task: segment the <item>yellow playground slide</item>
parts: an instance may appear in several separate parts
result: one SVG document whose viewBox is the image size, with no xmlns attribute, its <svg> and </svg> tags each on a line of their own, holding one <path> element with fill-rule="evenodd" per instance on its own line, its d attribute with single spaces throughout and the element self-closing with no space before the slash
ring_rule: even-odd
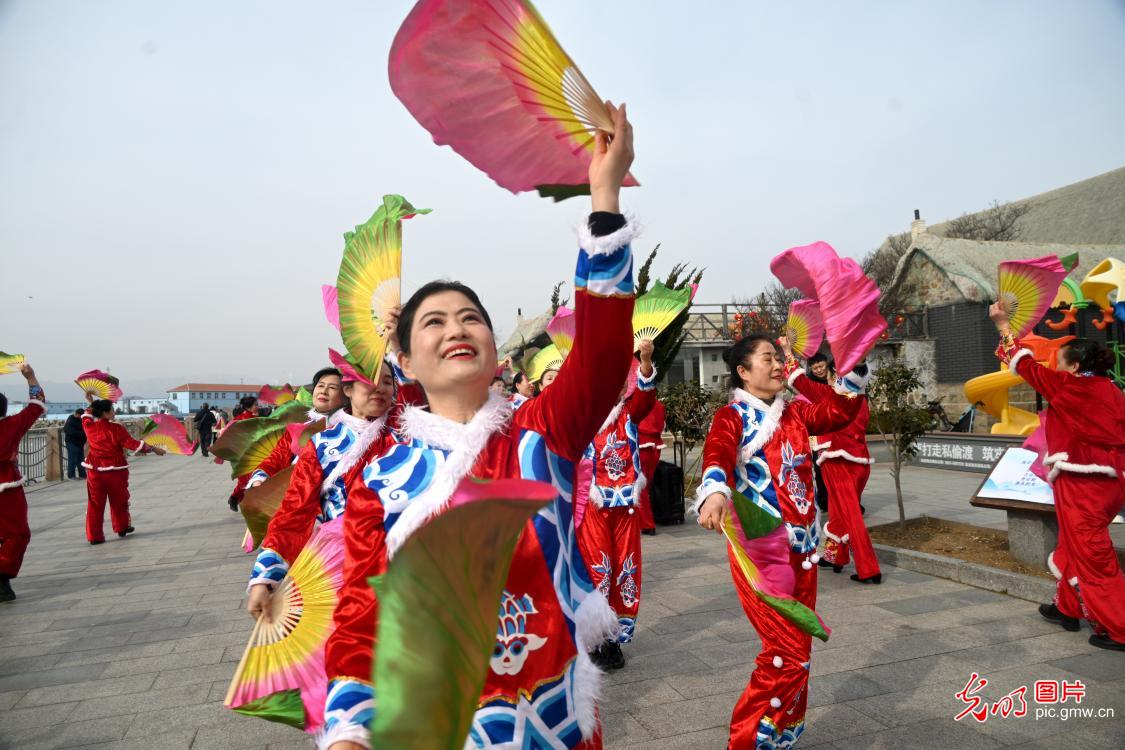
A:
<svg viewBox="0 0 1125 750">
<path fill-rule="evenodd" d="M 991 427 L 991 434 L 1030 435 L 1039 425 L 1038 415 L 1032 412 L 1011 406 L 1009 402 L 1009 389 L 1023 382 L 1022 378 L 1009 372 L 1006 365 L 1002 370 L 974 378 L 966 382 L 964 391 L 970 404 L 982 403 L 982 410 L 999 421 Z"/>
</svg>

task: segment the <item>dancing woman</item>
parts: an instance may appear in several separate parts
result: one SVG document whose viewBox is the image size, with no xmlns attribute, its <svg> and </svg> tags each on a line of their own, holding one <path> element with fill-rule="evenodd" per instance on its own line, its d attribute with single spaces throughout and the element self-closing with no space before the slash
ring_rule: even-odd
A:
<svg viewBox="0 0 1125 750">
<path fill-rule="evenodd" d="M 325 523 L 344 514 L 347 506 L 346 477 L 369 451 L 380 451 L 384 443 L 389 442 L 388 413 L 394 403 L 394 382 L 390 367 L 382 367 L 377 385 L 352 370 L 345 373 L 344 394 L 350 405 L 333 413 L 326 429 L 314 435 L 300 453 L 287 490 L 278 510 L 270 522 L 250 577 L 247 612 L 255 619 L 263 615 L 269 620 L 269 598 L 313 533 L 315 521 Z"/>
<path fill-rule="evenodd" d="M 497 622 L 498 635 L 466 747 L 600 748 L 595 700 L 601 675 L 586 653 L 617 628 L 613 612 L 592 585 L 576 542 L 571 507 L 574 467 L 616 401 L 630 364 L 633 289 L 631 241 L 635 231 L 619 212 L 618 193 L 632 159 L 632 131 L 623 106 L 612 110 L 616 135 L 611 141 L 599 132 L 589 174 L 594 210 L 581 234 L 576 276 L 576 344 L 550 389 L 517 409 L 488 389 L 495 371 L 496 345 L 489 317 L 474 290 L 455 282 L 430 282 L 417 291 L 404 306 L 398 325 L 402 367 L 425 391 L 430 410 L 407 409 L 398 441 L 355 476 L 345 520 L 345 580 L 326 654 L 329 688 L 321 747 L 339 750 L 370 747 L 369 732 L 377 708 L 371 674 L 379 605 L 366 579 L 385 571 L 389 555 L 430 518 L 441 511 L 461 478 L 529 478 L 553 484 L 557 498 L 527 524 L 515 550 Z"/>
<path fill-rule="evenodd" d="M 1125 651 L 1125 581 L 1107 527 L 1125 504 L 1125 396 L 1106 375 L 1114 363 L 1114 354 L 1096 342 L 1075 339 L 1058 350 L 1057 369 L 1045 368 L 1013 337 L 1005 304 L 997 302 L 990 307 L 989 314 L 1002 337 L 996 355 L 1049 403 L 1043 417 L 1048 452 L 1043 464 L 1049 471 L 1059 528 L 1058 546 L 1047 561 L 1057 580 L 1055 601 L 1038 609 L 1045 618 L 1077 632 L 1080 618 L 1087 619 L 1093 630 L 1089 643 L 1100 648 Z"/>
<path fill-rule="evenodd" d="M 785 594 L 811 609 L 815 608 L 818 539 L 809 436 L 837 431 L 855 418 L 858 401 L 832 392 L 817 403 L 785 399 L 786 369 L 794 381 L 806 377 L 791 357 L 785 363 L 773 343 L 767 336 L 753 335 L 740 340 L 723 355 L 730 369 L 731 402 L 716 412 L 704 447 L 702 480 L 694 507 L 702 527 L 721 532 L 731 507 L 732 488 L 783 523 L 773 534 L 747 541 L 739 530 L 739 541 L 754 564 Z M 746 614 L 763 643 L 751 679 L 735 707 L 730 725 L 729 749 L 788 746 L 803 733 L 812 637 L 758 596 L 742 572 L 734 549 L 728 549 L 735 587 Z M 788 343 L 783 337 L 781 344 L 788 351 Z"/>
</svg>

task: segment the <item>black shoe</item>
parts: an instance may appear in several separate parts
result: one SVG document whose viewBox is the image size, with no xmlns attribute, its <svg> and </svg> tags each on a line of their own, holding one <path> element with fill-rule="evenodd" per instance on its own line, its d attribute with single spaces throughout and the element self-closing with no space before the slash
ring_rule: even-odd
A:
<svg viewBox="0 0 1125 750">
<path fill-rule="evenodd" d="M 1067 631 L 1074 632 L 1080 630 L 1080 624 L 1079 620 L 1062 614 L 1054 603 L 1040 604 L 1038 610 L 1041 615 L 1049 621 L 1058 623 Z"/>
<path fill-rule="evenodd" d="M 119 538 L 125 538 L 127 534 L 135 532 L 135 528 L 130 525 L 124 530 L 118 533 Z"/>
<path fill-rule="evenodd" d="M 16 595 L 12 589 L 8 577 L 0 577 L 0 603 L 10 602 L 16 599 Z"/>
<path fill-rule="evenodd" d="M 589 653 L 590 658 L 594 665 L 598 667 L 600 670 L 605 671 L 609 669 L 605 646 L 608 644 L 604 644 Z"/>
<path fill-rule="evenodd" d="M 91 545 L 97 545 L 104 544 L 106 540 L 102 539 L 100 540 L 93 540 L 88 543 Z"/>
<path fill-rule="evenodd" d="M 238 512 L 239 508 L 239 501 L 236 497 L 232 496 L 228 498 L 228 506 L 232 512 Z"/>
<path fill-rule="evenodd" d="M 864 516 L 866 512 L 866 510 L 862 503 L 860 504 L 861 516 Z"/>
<path fill-rule="evenodd" d="M 608 643 L 603 647 L 605 651 L 608 669 L 615 670 L 622 669 L 625 665 L 625 659 L 620 644 L 616 643 Z"/>
<path fill-rule="evenodd" d="M 822 558 L 817 563 L 819 567 L 826 568 L 832 568 L 833 572 L 837 574 L 841 573 L 843 569 L 843 566 L 837 565 Z"/>
<path fill-rule="evenodd" d="M 1114 640 L 1107 635 L 1092 634 L 1089 639 L 1089 643 L 1094 646 L 1104 649 L 1120 651 L 1125 651 L 1125 643 L 1119 642 Z"/>
<path fill-rule="evenodd" d="M 865 578 L 860 578 L 858 573 L 850 575 L 851 580 L 865 584 L 874 584 L 876 585 L 881 584 L 882 578 L 881 573 Z"/>
<path fill-rule="evenodd" d="M 657 532 L 655 528 L 649 529 L 644 529 L 640 532 L 644 535 L 649 536 L 655 536 Z"/>
</svg>

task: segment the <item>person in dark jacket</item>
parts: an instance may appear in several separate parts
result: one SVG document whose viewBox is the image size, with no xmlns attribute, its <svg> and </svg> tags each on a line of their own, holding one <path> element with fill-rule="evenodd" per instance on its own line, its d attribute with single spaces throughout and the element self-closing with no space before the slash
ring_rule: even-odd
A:
<svg viewBox="0 0 1125 750">
<path fill-rule="evenodd" d="M 86 470 L 82 465 L 84 457 L 84 449 L 87 439 L 82 424 L 83 409 L 77 409 L 66 419 L 63 430 L 66 444 L 67 458 L 67 479 L 73 479 L 77 478 L 86 479 Z"/>
<path fill-rule="evenodd" d="M 199 443 L 202 456 L 207 458 L 209 455 L 208 451 L 213 439 L 213 429 L 216 423 L 216 419 L 208 404 L 204 403 L 200 409 L 195 415 L 194 420 L 199 438 Z"/>
</svg>

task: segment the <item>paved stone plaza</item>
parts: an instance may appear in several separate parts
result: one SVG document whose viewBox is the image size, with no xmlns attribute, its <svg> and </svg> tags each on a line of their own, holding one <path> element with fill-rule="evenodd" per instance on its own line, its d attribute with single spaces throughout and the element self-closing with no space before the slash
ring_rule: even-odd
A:
<svg viewBox="0 0 1125 750">
<path fill-rule="evenodd" d="M 308 748 L 301 732 L 224 711 L 220 703 L 252 626 L 241 605 L 251 559 L 239 550 L 241 518 L 226 509 L 227 470 L 198 458 L 170 457 L 137 459 L 131 476 L 136 535 L 91 548 L 83 538 L 84 484 L 70 482 L 29 492 L 33 538 L 22 575 L 13 582 L 20 599 L 0 607 L 0 748 L 272 748 Z M 1043 748 L 1125 748 L 1125 655 L 1096 650 L 1085 643 L 1089 632 L 1067 633 L 1039 618 L 1032 603 L 911 572 L 886 568 L 884 585 L 861 587 L 842 575 L 822 574 L 819 610 L 834 631 L 828 644 L 819 644 L 813 658 L 808 727 L 800 748 L 986 748 L 1008 746 Z M 636 643 L 626 648 L 629 666 L 608 678 L 604 699 L 607 748 L 722 748 L 731 709 L 746 681 L 759 645 L 734 596 L 721 538 L 687 524 L 645 539 L 644 595 Z M 905 484 L 915 494 L 907 510 L 1003 527 L 1002 513 L 969 509 L 967 500 L 979 476 L 910 468 Z M 1117 718 L 1036 719 L 1031 685 L 1040 679 L 1082 681 L 1088 686 L 1082 707 L 1115 709 Z M 952 717 L 966 705 L 954 697 L 976 670 L 990 681 L 980 695 L 993 700 L 1027 685 L 1030 716 L 955 722 Z M 877 467 L 865 502 L 875 522 L 897 518 L 886 472 Z"/>
</svg>

